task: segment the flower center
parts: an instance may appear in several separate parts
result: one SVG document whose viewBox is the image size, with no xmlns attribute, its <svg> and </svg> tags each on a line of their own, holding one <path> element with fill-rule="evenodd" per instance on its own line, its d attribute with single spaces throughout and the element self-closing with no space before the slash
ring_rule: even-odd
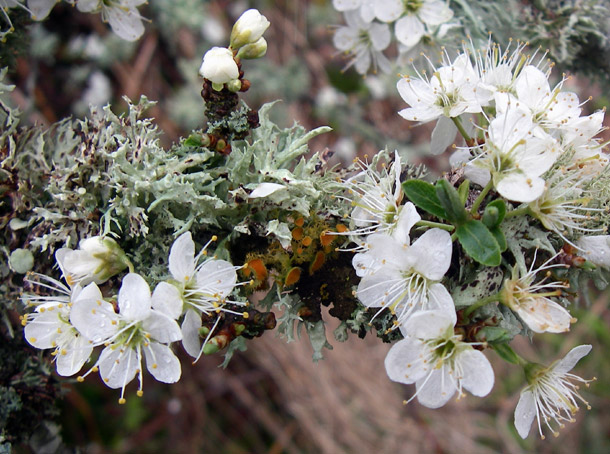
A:
<svg viewBox="0 0 610 454">
<path fill-rule="evenodd" d="M 403 0 L 403 3 L 405 11 L 410 14 L 414 14 L 418 12 L 424 4 L 424 0 Z"/>
</svg>

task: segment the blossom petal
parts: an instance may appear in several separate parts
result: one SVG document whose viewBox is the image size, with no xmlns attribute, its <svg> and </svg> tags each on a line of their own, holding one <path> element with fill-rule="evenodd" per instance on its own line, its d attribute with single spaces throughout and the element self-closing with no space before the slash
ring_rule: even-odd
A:
<svg viewBox="0 0 610 454">
<path fill-rule="evenodd" d="M 421 20 L 427 24 L 433 26 L 439 25 L 449 21 L 453 16 L 453 11 L 448 7 L 447 2 L 439 0 L 430 0 L 424 2 L 417 13 Z"/>
<path fill-rule="evenodd" d="M 446 230 L 435 228 L 426 231 L 426 232 L 414 242 L 409 251 L 417 259 L 414 266 L 415 270 L 420 274 L 431 280 L 440 281 L 447 271 L 450 265 L 452 252 L 452 245 L 451 236 Z"/>
<path fill-rule="evenodd" d="M 405 384 L 411 384 L 422 378 L 429 370 L 429 365 L 421 360 L 422 343 L 416 339 L 408 337 L 395 343 L 389 351 L 384 362 L 387 375 L 393 381 Z"/>
<path fill-rule="evenodd" d="M 127 384 L 133 380 L 140 366 L 140 359 L 135 351 L 131 348 L 116 348 L 109 346 L 104 349 L 101 354 L 98 363 L 100 374 L 103 380 L 107 386 L 114 389 L 119 388 L 124 388 Z"/>
<path fill-rule="evenodd" d="M 438 155 L 443 153 L 450 145 L 454 143 L 458 130 L 454 123 L 449 117 L 441 116 L 438 120 L 431 136 L 430 151 L 432 155 Z"/>
<path fill-rule="evenodd" d="M 206 290 L 212 293 L 214 297 L 225 298 L 230 294 L 236 284 L 237 278 L 235 267 L 228 261 L 212 259 L 204 263 L 197 272 L 197 286 Z"/>
<path fill-rule="evenodd" d="M 70 341 L 62 345 L 63 350 L 57 355 L 56 360 L 57 373 L 62 376 L 72 376 L 78 372 L 89 358 L 93 350 L 92 343 L 82 335 L 76 335 L 71 337 Z"/>
<path fill-rule="evenodd" d="M 418 44 L 425 32 L 425 27 L 421 20 L 416 15 L 406 15 L 395 22 L 395 34 L 398 41 L 410 48 Z"/>
<path fill-rule="evenodd" d="M 169 270 L 173 278 L 183 284 L 194 274 L 195 268 L 195 246 L 190 232 L 185 232 L 176 239 L 172 245 L 169 256 Z"/>
<path fill-rule="evenodd" d="M 471 348 L 459 354 L 459 362 L 463 372 L 461 383 L 464 389 L 468 390 L 473 395 L 481 397 L 489 394 L 494 384 L 494 373 L 491 365 L 483 353 L 477 350 Z"/>
<path fill-rule="evenodd" d="M 169 343 L 177 341 L 182 338 L 182 334 L 180 328 L 174 319 L 158 311 L 152 310 L 147 318 L 142 321 L 142 326 L 146 332 L 150 334 L 156 341 L 163 343 Z"/>
<path fill-rule="evenodd" d="M 528 436 L 532 423 L 536 415 L 536 405 L 534 396 L 532 392 L 528 390 L 521 391 L 521 393 L 519 401 L 515 410 L 514 421 L 515 426 L 519 435 L 524 439 Z"/>
<path fill-rule="evenodd" d="M 427 311 L 439 311 L 445 313 L 451 319 L 453 324 L 455 324 L 457 320 L 455 309 L 455 304 L 450 293 L 447 290 L 443 284 L 435 283 L 430 286 L 428 290 L 428 300 L 424 309 Z"/>
<path fill-rule="evenodd" d="M 195 311 L 191 309 L 187 310 L 181 327 L 182 333 L 182 346 L 189 355 L 195 358 L 199 355 L 201 347 L 201 339 L 199 334 L 199 330 L 202 325 L 201 315 Z"/>
<path fill-rule="evenodd" d="M 417 398 L 420 404 L 433 409 L 442 407 L 448 402 L 455 393 L 457 389 L 455 379 L 450 372 L 448 367 L 444 366 L 439 369 L 434 369 L 427 377 L 423 378 L 416 382 L 416 386 Z"/>
<path fill-rule="evenodd" d="M 143 321 L 149 314 L 152 305 L 150 289 L 146 281 L 139 275 L 135 273 L 129 273 L 123 278 L 121 287 L 118 294 L 118 300 L 119 310 L 121 317 L 131 321 Z"/>
<path fill-rule="evenodd" d="M 50 311 L 46 311 L 29 315 L 30 319 L 24 329 L 24 335 L 26 340 L 33 346 L 39 349 L 46 349 L 56 347 L 56 341 L 59 336 L 58 329 L 70 326 L 62 322 L 58 315 L 57 310 Z"/>
<path fill-rule="evenodd" d="M 57 2 L 57 0 L 28 0 L 27 5 L 32 13 L 32 19 L 39 21 L 45 19 L 48 15 Z"/>
<path fill-rule="evenodd" d="M 402 0 L 379 0 L 374 4 L 375 10 L 375 14 L 377 18 L 381 21 L 386 22 L 392 22 L 398 19 L 405 11 L 404 5 Z"/>
<path fill-rule="evenodd" d="M 177 319 L 182 314 L 183 302 L 180 292 L 175 286 L 166 282 L 161 282 L 156 286 L 152 296 L 152 308 L 167 315 L 173 319 Z"/>
<path fill-rule="evenodd" d="M 509 200 L 513 201 L 526 203 L 534 201 L 542 195 L 545 189 L 545 180 L 537 177 L 530 177 L 520 171 L 516 171 L 505 175 L 494 175 L 495 187 L 498 192 Z"/>
<path fill-rule="evenodd" d="M 119 7 L 106 7 L 104 10 L 106 17 L 114 33 L 126 41 L 134 41 L 141 37 L 145 31 L 142 19 L 137 9 L 131 8 L 126 9 Z"/>
<path fill-rule="evenodd" d="M 84 336 L 96 344 L 103 342 L 113 336 L 118 330 L 118 324 L 119 316 L 115 313 L 114 308 L 110 303 L 103 300 L 93 300 L 87 299 L 74 304 L 71 309 L 70 314 L 70 321 L 75 328 Z"/>
<path fill-rule="evenodd" d="M 572 317 L 568 311 L 561 305 L 547 298 L 542 297 L 538 298 L 532 297 L 520 301 L 516 308 L 516 312 L 532 331 L 539 333 L 547 332 L 558 333 L 569 331 L 569 329 Z"/>
<path fill-rule="evenodd" d="M 451 317 L 451 315 L 444 311 L 422 311 L 413 315 L 405 322 L 404 327 L 401 331 L 404 335 L 415 338 L 424 340 L 429 339 L 440 338 L 449 329 L 453 329 L 455 316 Z"/>
<path fill-rule="evenodd" d="M 180 379 L 181 373 L 181 366 L 179 361 L 172 351 L 168 346 L 157 343 L 150 343 L 144 350 L 146 361 L 148 371 L 153 375 L 156 380 L 165 383 L 175 383 Z"/>
<path fill-rule="evenodd" d="M 553 367 L 553 371 L 558 374 L 564 374 L 571 370 L 575 366 L 577 362 L 585 356 L 591 351 L 592 347 L 591 345 L 579 345 L 581 346 L 574 347 L 566 356 L 556 363 Z"/>
</svg>

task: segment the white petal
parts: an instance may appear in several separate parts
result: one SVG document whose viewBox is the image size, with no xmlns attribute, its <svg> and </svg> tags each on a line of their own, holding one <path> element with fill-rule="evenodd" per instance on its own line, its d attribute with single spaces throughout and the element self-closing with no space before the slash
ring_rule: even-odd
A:
<svg viewBox="0 0 610 454">
<path fill-rule="evenodd" d="M 425 310 L 445 312 L 452 321 L 453 326 L 457 321 L 454 302 L 450 294 L 445 287 L 445 286 L 439 283 L 435 283 L 430 286 L 428 290 L 428 299 Z"/>
<path fill-rule="evenodd" d="M 528 390 L 521 391 L 521 393 L 519 401 L 515 410 L 514 419 L 514 423 L 519 435 L 524 439 L 528 436 L 532 423 L 536 415 L 536 408 L 535 399 L 532 392 Z"/>
<path fill-rule="evenodd" d="M 280 184 L 274 183 L 261 183 L 250 193 L 249 198 L 261 198 L 266 197 L 280 190 L 287 190 L 286 186 Z"/>
<path fill-rule="evenodd" d="M 204 263 L 197 272 L 197 287 L 214 294 L 213 296 L 223 298 L 227 297 L 231 292 L 235 286 L 237 281 L 237 275 L 234 266 L 229 262 L 222 260 L 211 259 Z"/>
<path fill-rule="evenodd" d="M 195 245 L 192 239 L 190 232 L 185 232 L 176 239 L 172 245 L 169 256 L 169 269 L 172 277 L 182 284 L 194 274 L 195 268 Z"/>
<path fill-rule="evenodd" d="M 406 338 L 395 343 L 389 351 L 384 362 L 387 375 L 393 381 L 405 384 L 410 384 L 414 383 L 425 375 L 429 371 L 429 366 L 421 361 L 422 343 L 416 339 L 410 338 Z"/>
<path fill-rule="evenodd" d="M 56 342 L 59 336 L 58 329 L 65 329 L 71 327 L 60 320 L 57 309 L 54 310 L 31 314 L 28 315 L 30 321 L 27 324 L 24 329 L 24 335 L 26 340 L 33 346 L 40 349 L 46 349 L 55 347 L 54 343 Z"/>
<path fill-rule="evenodd" d="M 109 7 L 104 10 L 108 21 L 113 29 L 113 32 L 123 39 L 129 41 L 134 41 L 141 37 L 144 32 L 144 27 L 141 17 L 136 9 L 123 9 L 119 7 Z"/>
<path fill-rule="evenodd" d="M 418 17 L 414 15 L 408 15 L 399 19 L 395 24 L 395 34 L 398 41 L 410 48 L 418 44 L 425 32 L 424 25 Z"/>
<path fill-rule="evenodd" d="M 408 202 L 400 208 L 400 212 L 397 220 L 395 229 L 392 234 L 392 237 L 399 242 L 405 244 L 410 244 L 410 239 L 409 234 L 412 227 L 422 219 L 412 202 Z"/>
<path fill-rule="evenodd" d="M 181 373 L 181 369 L 180 362 L 168 346 L 163 345 L 156 343 L 152 343 L 144 349 L 148 371 L 159 381 L 165 383 L 175 383 L 180 379 Z"/>
<path fill-rule="evenodd" d="M 555 302 L 545 298 L 534 298 L 532 297 L 518 303 L 516 310 L 521 318 L 531 330 L 537 333 L 549 332 L 554 333 L 568 332 L 572 318 L 569 312 L 562 306 Z"/>
<path fill-rule="evenodd" d="M 339 27 L 336 31 L 333 37 L 333 43 L 336 48 L 343 51 L 351 51 L 357 45 L 358 41 L 358 30 L 347 27 Z"/>
<path fill-rule="evenodd" d="M 378 51 L 383 51 L 390 45 L 391 41 L 391 32 L 389 27 L 387 24 L 373 23 L 369 30 L 369 34 L 373 48 Z"/>
<path fill-rule="evenodd" d="M 72 336 L 71 341 L 61 346 L 65 351 L 64 355 L 62 351 L 57 355 L 56 364 L 58 374 L 64 376 L 72 376 L 78 372 L 89 358 L 93 349 L 92 345 L 88 339 L 80 335 Z"/>
<path fill-rule="evenodd" d="M 432 409 L 441 407 L 447 403 L 455 393 L 457 388 L 454 379 L 450 373 L 448 367 L 444 366 L 439 369 L 434 369 L 429 376 L 421 379 L 416 384 L 417 398 L 420 404 Z"/>
<path fill-rule="evenodd" d="M 133 380 L 140 365 L 140 361 L 137 354 L 133 349 L 124 347 L 122 348 L 113 348 L 109 346 L 105 348 L 102 352 L 98 363 L 100 374 L 105 384 L 109 387 L 114 389 L 119 388 L 124 388 L 127 384 Z"/>
<path fill-rule="evenodd" d="M 591 351 L 592 347 L 591 345 L 581 345 L 574 348 L 562 359 L 556 363 L 553 367 L 553 372 L 560 374 L 564 374 L 568 372 L 575 366 L 577 362 L 585 356 Z"/>
<path fill-rule="evenodd" d="M 545 189 L 545 180 L 537 177 L 529 177 L 524 173 L 520 171 L 516 171 L 505 175 L 494 175 L 495 186 L 497 191 L 503 196 L 512 201 L 527 203 L 535 200 L 541 196 Z"/>
<path fill-rule="evenodd" d="M 410 337 L 426 340 L 427 339 L 433 339 L 441 337 L 448 329 L 452 329 L 455 324 L 455 314 L 452 316 L 444 311 L 421 311 L 411 316 L 405 323 L 402 332 Z"/>
<path fill-rule="evenodd" d="M 93 12 L 99 8 L 100 4 L 100 0 L 79 0 L 76 4 L 77 9 L 82 12 Z"/>
<path fill-rule="evenodd" d="M 440 281 L 447 271 L 450 265 L 452 252 L 452 245 L 451 236 L 447 231 L 436 228 L 429 229 L 419 238 L 414 242 L 409 251 L 416 258 L 416 263 L 414 267 L 418 273 L 431 280 Z"/>
<path fill-rule="evenodd" d="M 149 315 L 152 303 L 150 289 L 145 280 L 139 275 L 135 273 L 129 273 L 123 278 L 121 288 L 119 289 L 118 298 L 119 312 L 122 318 L 132 321 L 142 321 Z"/>
<path fill-rule="evenodd" d="M 494 373 L 491 365 L 483 353 L 474 349 L 470 349 L 460 353 L 458 360 L 462 369 L 464 374 L 461 381 L 463 387 L 473 395 L 481 397 L 489 394 L 494 384 Z"/>
<path fill-rule="evenodd" d="M 165 314 L 173 319 L 177 319 L 182 314 L 183 302 L 180 291 L 173 285 L 166 282 L 161 282 L 156 287 L 152 295 L 152 308 Z"/>
<path fill-rule="evenodd" d="M 47 17 L 51 10 L 56 4 L 57 0 L 28 0 L 27 5 L 30 10 L 32 14 L 33 19 L 38 21 L 42 20 Z"/>
<path fill-rule="evenodd" d="M 98 344 L 108 339 L 117 332 L 119 317 L 114 311 L 112 304 L 102 300 L 91 300 L 87 299 L 74 304 L 71 309 L 70 314 L 70 321 L 75 328 L 84 336 L 95 343 Z"/>
<path fill-rule="evenodd" d="M 201 339 L 199 335 L 199 330 L 202 326 L 201 315 L 195 311 L 191 309 L 187 310 L 181 327 L 182 333 L 182 344 L 186 352 L 191 356 L 195 358 L 199 355 L 201 347 Z"/>
<path fill-rule="evenodd" d="M 392 22 L 398 19 L 405 11 L 405 9 L 402 0 L 377 0 L 374 6 L 375 8 L 375 14 L 378 19 L 384 22 Z"/>
<path fill-rule="evenodd" d="M 417 13 L 422 21 L 429 25 L 436 26 L 449 21 L 453 16 L 453 11 L 447 6 L 447 2 L 438 0 L 425 1 Z"/>
<path fill-rule="evenodd" d="M 103 296 L 98 286 L 94 283 L 91 283 L 85 287 L 81 290 L 75 296 L 76 290 L 76 286 L 73 291 L 73 295 L 72 302 L 76 304 L 79 301 L 88 300 L 86 299 L 93 300 L 102 300 Z"/>
<path fill-rule="evenodd" d="M 152 338 L 161 343 L 169 343 L 177 341 L 182 338 L 182 334 L 180 328 L 175 320 L 160 312 L 152 310 L 147 318 L 141 322 L 144 330 L 152 336 Z"/>
<path fill-rule="evenodd" d="M 438 120 L 436 125 L 432 133 L 430 147 L 431 154 L 436 155 L 442 154 L 449 146 L 455 142 L 456 135 L 458 131 L 454 123 L 449 117 L 441 116 Z"/>
<path fill-rule="evenodd" d="M 361 0 L 332 0 L 333 6 L 337 11 L 346 11 L 355 9 L 360 7 Z"/>
<path fill-rule="evenodd" d="M 528 65 L 522 69 L 515 83 L 515 90 L 520 101 L 533 108 L 543 108 L 546 102 L 545 99 L 550 96 L 550 88 L 546 74 L 536 67 L 531 65 Z"/>
<path fill-rule="evenodd" d="M 367 307 L 387 307 L 401 303 L 405 297 L 404 286 L 397 286 L 397 284 L 402 282 L 403 278 L 397 270 L 386 266 L 382 266 L 374 272 L 363 277 L 358 286 L 357 296 L 361 303 Z"/>
</svg>

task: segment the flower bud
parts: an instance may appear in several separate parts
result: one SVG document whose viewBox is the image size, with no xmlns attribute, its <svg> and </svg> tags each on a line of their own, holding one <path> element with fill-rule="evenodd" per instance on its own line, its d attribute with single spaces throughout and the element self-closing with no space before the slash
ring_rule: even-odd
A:
<svg viewBox="0 0 610 454">
<path fill-rule="evenodd" d="M 233 26 L 230 39 L 230 47 L 233 49 L 238 49 L 247 44 L 251 44 L 257 42 L 262 36 L 265 30 L 269 27 L 270 23 L 265 16 L 261 15 L 259 11 L 255 9 L 249 9 L 243 13 Z"/>
<path fill-rule="evenodd" d="M 239 69 L 233 57 L 233 53 L 228 48 L 214 47 L 204 54 L 204 57 L 199 72 L 202 77 L 209 80 L 214 84 L 224 84 L 239 77 Z"/>
<path fill-rule="evenodd" d="M 265 39 L 261 37 L 260 39 L 253 43 L 247 44 L 240 48 L 237 57 L 243 59 L 254 59 L 263 57 L 266 53 L 267 49 L 267 43 Z"/>
</svg>

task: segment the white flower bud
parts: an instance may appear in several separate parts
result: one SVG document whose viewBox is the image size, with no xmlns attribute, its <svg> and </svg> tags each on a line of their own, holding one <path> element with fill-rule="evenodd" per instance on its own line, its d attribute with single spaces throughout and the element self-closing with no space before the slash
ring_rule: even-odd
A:
<svg viewBox="0 0 610 454">
<path fill-rule="evenodd" d="M 201 76 L 215 84 L 224 84 L 239 77 L 239 69 L 233 57 L 233 53 L 229 49 L 220 47 L 212 47 L 204 56 L 199 72 Z"/>
<path fill-rule="evenodd" d="M 240 48 L 237 57 L 243 59 L 254 59 L 263 57 L 266 53 L 267 49 L 267 43 L 265 39 L 261 37 L 260 39 L 253 43 L 247 44 Z"/>
<path fill-rule="evenodd" d="M 230 47 L 234 49 L 238 49 L 245 45 L 257 42 L 262 36 L 265 30 L 269 27 L 270 23 L 265 16 L 261 15 L 259 11 L 255 9 L 249 9 L 243 13 L 233 26 L 230 39 Z"/>
</svg>

